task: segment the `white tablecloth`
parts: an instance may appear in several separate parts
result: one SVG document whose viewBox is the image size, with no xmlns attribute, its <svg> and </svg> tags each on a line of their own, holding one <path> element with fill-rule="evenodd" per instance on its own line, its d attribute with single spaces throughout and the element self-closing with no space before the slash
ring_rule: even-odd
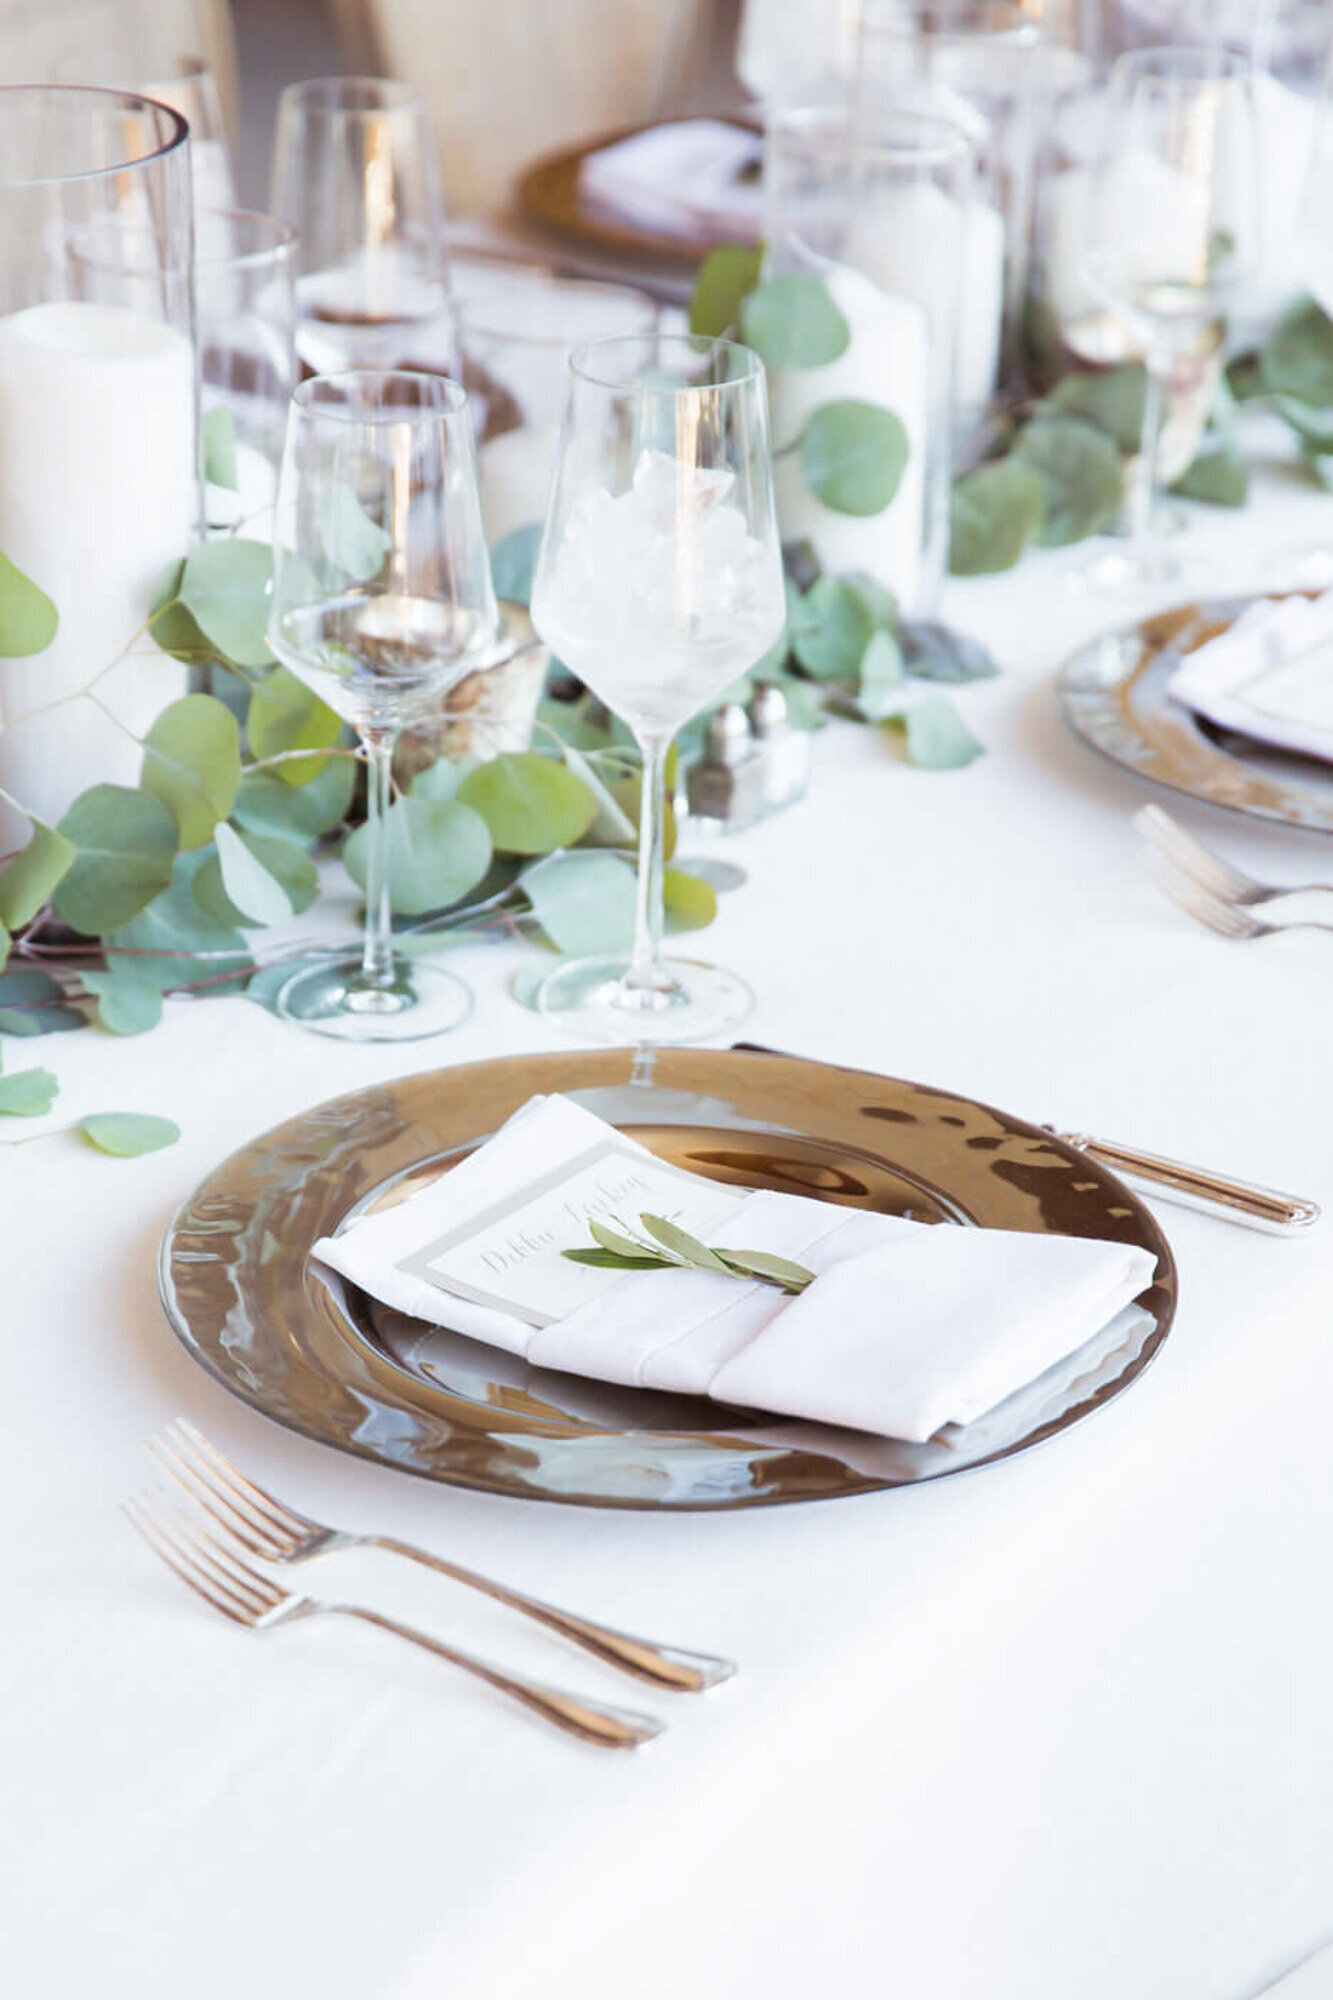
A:
<svg viewBox="0 0 1333 2000">
<path fill-rule="evenodd" d="M 305 1037 L 248 1002 L 174 1003 L 151 1036 L 114 1043 L 99 1032 L 4 1047 L 6 1063 L 49 1062 L 63 1082 L 52 1125 L 99 1108 L 167 1112 L 185 1128 L 173 1151 L 117 1164 L 63 1137 L 0 1154 L 4 1533 L 0 1540 L 0 1920 L 14 1996 L 493 2000 L 493 1996 L 797 1996 L 855 1990 L 922 2000 L 1245 2000 L 1315 1948 L 1333 1926 L 1333 1481 L 1328 1467 L 1333 1229 L 1288 1243 L 1161 1207 L 1181 1267 L 1181 1312 L 1161 1357 L 1132 1392 L 1049 1446 L 970 1476 L 846 1502 L 675 1518 L 524 1503 L 422 1483 L 299 1440 L 228 1397 L 176 1346 L 154 1297 L 154 1248 L 174 1204 L 227 1150 L 318 1099 L 407 1070 L 544 1046 L 549 1032 L 504 993 L 520 949 L 476 946 L 456 958 L 480 996 L 473 1021 L 433 1047 L 357 1051 Z M 1179 916 L 1135 866 L 1128 817 L 1149 792 L 1067 735 L 1051 695 L 1059 660 L 1123 607 L 1063 582 L 1071 557 L 1052 555 L 1002 579 L 952 587 L 947 610 L 994 646 L 1006 673 L 961 699 L 990 753 L 965 773 L 904 769 L 873 732 L 838 726 L 819 741 L 813 798 L 729 847 L 750 873 L 705 943 L 754 982 L 756 1040 L 953 1087 L 1033 1117 L 1100 1133 L 1333 1201 L 1333 940 L 1309 933 L 1255 947 L 1221 942 Z M 339 1522 L 395 1531 L 620 1625 L 736 1655 L 744 1676 L 704 1702 L 653 1696 L 466 1594 L 359 1554 L 325 1588 L 368 1593 L 516 1666 L 670 1714 L 670 1734 L 633 1760 L 581 1748 L 408 1647 L 331 1620 L 255 1641 L 198 1607 L 139 1544 L 115 1508 L 147 1473 L 139 1440 L 183 1411 L 282 1493 Z M 1261 552 L 1333 537 L 1333 505 L 1274 483 L 1264 504 L 1195 531 L 1226 590 L 1278 581 Z M 1333 870 L 1329 842 L 1184 805 L 1181 818 L 1278 879 Z"/>
</svg>

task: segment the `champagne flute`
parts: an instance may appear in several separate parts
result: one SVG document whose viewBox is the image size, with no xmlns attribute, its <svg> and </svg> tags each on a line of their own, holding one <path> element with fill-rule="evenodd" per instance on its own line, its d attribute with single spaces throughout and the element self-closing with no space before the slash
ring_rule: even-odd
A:
<svg viewBox="0 0 1333 2000">
<path fill-rule="evenodd" d="M 1093 176 L 1084 275 L 1120 323 L 1131 351 L 1142 357 L 1147 377 L 1140 455 L 1129 503 L 1130 550 L 1099 557 L 1087 572 L 1092 580 L 1117 588 L 1151 587 L 1178 580 L 1181 567 L 1163 547 L 1154 520 L 1162 426 L 1168 400 L 1198 396 L 1220 369 L 1228 306 L 1258 268 L 1260 233 L 1257 143 L 1248 60 L 1217 47 L 1154 48 L 1123 55 L 1112 70 L 1101 151 Z"/>
<path fill-rule="evenodd" d="M 443 375 L 359 371 L 303 382 L 292 398 L 279 490 L 269 642 L 276 657 L 359 733 L 369 764 L 365 941 L 359 958 L 322 959 L 298 971 L 277 995 L 276 1011 L 316 1032 L 354 1041 L 410 1041 L 443 1032 L 470 1011 L 471 995 L 463 983 L 436 968 L 408 965 L 393 956 L 387 846 L 393 748 L 400 727 L 422 718 L 445 690 L 487 663 L 495 648 L 498 620 L 482 524 L 472 436 L 464 390 Z"/>
<path fill-rule="evenodd" d="M 774 502 L 763 363 L 742 345 L 676 336 L 637 335 L 593 342 L 572 355 L 567 404 L 534 585 L 531 616 L 543 639 L 631 729 L 640 748 L 643 768 L 635 935 L 631 953 L 582 959 L 551 974 L 538 993 L 542 1012 L 593 1040 L 651 1044 L 702 1041 L 734 1028 L 753 1005 L 749 988 L 735 975 L 693 960 L 662 958 L 664 765 L 673 734 L 759 661 L 779 637 L 786 611 Z"/>
<path fill-rule="evenodd" d="M 270 209 L 298 230 L 298 354 L 312 372 L 329 373 L 358 368 L 390 369 L 430 360 L 423 347 L 438 338 L 437 327 L 448 306 L 436 148 L 426 108 L 404 84 L 379 79 L 329 78 L 295 84 L 281 92 L 276 121 Z"/>
</svg>

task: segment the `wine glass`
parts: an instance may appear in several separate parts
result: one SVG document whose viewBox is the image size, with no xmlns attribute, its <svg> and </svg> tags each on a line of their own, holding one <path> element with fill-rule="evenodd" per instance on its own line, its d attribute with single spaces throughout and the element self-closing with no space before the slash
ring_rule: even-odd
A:
<svg viewBox="0 0 1333 2000">
<path fill-rule="evenodd" d="M 1257 145 L 1248 60 L 1218 47 L 1140 49 L 1120 58 L 1111 73 L 1100 154 L 1092 175 L 1085 277 L 1120 324 L 1132 356 L 1142 357 L 1147 377 L 1139 459 L 1129 498 L 1130 548 L 1098 557 L 1086 574 L 1111 588 L 1155 586 L 1178 580 L 1182 567 L 1163 546 L 1154 521 L 1160 441 L 1168 400 L 1198 399 L 1220 368 L 1228 306 L 1259 265 L 1260 230 Z"/>
<path fill-rule="evenodd" d="M 358 368 L 389 369 L 426 361 L 448 303 L 435 143 L 425 106 L 401 83 L 375 79 L 335 78 L 296 83 L 282 91 L 277 111 L 270 209 L 298 229 L 298 353 L 311 371 L 329 373 Z"/>
<path fill-rule="evenodd" d="M 701 1041 L 735 1027 L 753 1005 L 749 988 L 734 975 L 697 961 L 663 958 L 662 830 L 664 766 L 672 735 L 764 656 L 783 629 L 785 602 L 773 492 L 763 363 L 742 345 L 677 336 L 640 335 L 595 342 L 576 351 L 533 593 L 532 617 L 543 639 L 632 730 L 643 766 L 635 935 L 631 953 L 583 959 L 552 973 L 538 993 L 542 1011 L 574 1031 L 599 1041 L 662 1043 Z"/>
<path fill-rule="evenodd" d="M 409 1041 L 442 1032 L 466 1016 L 472 1001 L 467 987 L 439 969 L 407 965 L 393 956 L 387 846 L 393 748 L 399 728 L 425 716 L 442 693 L 493 658 L 499 623 L 483 532 L 472 437 L 464 390 L 441 375 L 359 371 L 304 382 L 292 396 L 279 490 L 269 642 L 280 661 L 359 732 L 369 765 L 365 941 L 360 958 L 318 961 L 297 972 L 277 996 L 276 1011 L 312 1030 L 351 1041 Z"/>
</svg>

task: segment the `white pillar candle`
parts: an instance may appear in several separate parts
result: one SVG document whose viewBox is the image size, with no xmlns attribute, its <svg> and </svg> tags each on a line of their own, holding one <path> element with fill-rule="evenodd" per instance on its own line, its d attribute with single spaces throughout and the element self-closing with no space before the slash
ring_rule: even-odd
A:
<svg viewBox="0 0 1333 2000">
<path fill-rule="evenodd" d="M 824 283 L 847 321 L 850 339 L 840 358 L 822 367 L 776 371 L 769 379 L 778 517 L 783 541 L 809 538 L 826 573 L 866 570 L 890 587 L 907 613 L 915 607 L 921 575 L 925 521 L 925 461 L 929 408 L 929 348 L 927 312 L 914 301 L 889 295 L 856 269 L 837 264 L 824 272 Z M 823 403 L 845 399 L 860 400 L 888 407 L 901 419 L 908 437 L 909 456 L 897 491 L 887 507 L 873 516 L 852 516 L 829 508 L 809 491 L 802 473 L 798 449 L 786 450 L 798 439 L 808 416 Z"/>
<path fill-rule="evenodd" d="M 479 447 L 478 464 L 482 510 L 487 540 L 492 547 L 511 531 L 544 521 L 549 481 L 560 432 L 558 420 L 519 427 L 488 440 Z"/>
<path fill-rule="evenodd" d="M 57 821 L 73 798 L 96 782 L 137 783 L 143 754 L 137 741 L 163 707 L 186 691 L 186 669 L 145 641 L 97 683 L 97 696 L 122 727 L 80 690 L 122 653 L 144 621 L 166 569 L 186 553 L 198 523 L 193 347 L 167 324 L 116 306 L 49 302 L 0 318 L 0 549 L 55 601 L 60 624 L 53 642 L 38 656 L 0 660 L 0 786 L 45 820 Z M 0 851 L 25 842 L 27 823 L 6 807 L 0 823 Z"/>
<path fill-rule="evenodd" d="M 881 194 L 854 222 L 847 244 L 850 260 L 885 292 L 929 300 L 931 321 L 937 324 L 957 309 L 954 397 L 958 415 L 974 423 L 984 412 L 997 387 L 1005 289 L 1005 220 L 997 208 L 976 196 L 962 209 L 945 190 L 927 181 Z M 956 284 L 962 293 L 956 308 L 951 295 Z"/>
</svg>

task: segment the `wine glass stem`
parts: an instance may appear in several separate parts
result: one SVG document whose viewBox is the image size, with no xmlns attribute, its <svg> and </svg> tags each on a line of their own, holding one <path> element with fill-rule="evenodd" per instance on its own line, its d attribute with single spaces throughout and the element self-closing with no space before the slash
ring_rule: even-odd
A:
<svg viewBox="0 0 1333 2000">
<path fill-rule="evenodd" d="M 1145 392 L 1138 464 L 1130 498 L 1130 528 L 1133 556 L 1140 568 L 1150 566 L 1153 550 L 1153 531 L 1161 432 L 1165 413 L 1166 379 L 1150 359 L 1146 367 Z"/>
<path fill-rule="evenodd" d="M 665 772 L 670 736 L 641 735 L 637 738 L 642 760 L 642 778 L 634 945 L 623 983 L 628 990 L 648 995 L 669 991 L 673 983 L 662 964 L 661 951 L 664 916 L 663 873 L 663 849 Z"/>
<path fill-rule="evenodd" d="M 396 731 L 378 729 L 361 733 L 368 756 L 366 914 L 360 982 L 364 987 L 389 988 L 394 982 L 388 852 L 388 819 L 392 789 L 392 762 Z"/>
</svg>

